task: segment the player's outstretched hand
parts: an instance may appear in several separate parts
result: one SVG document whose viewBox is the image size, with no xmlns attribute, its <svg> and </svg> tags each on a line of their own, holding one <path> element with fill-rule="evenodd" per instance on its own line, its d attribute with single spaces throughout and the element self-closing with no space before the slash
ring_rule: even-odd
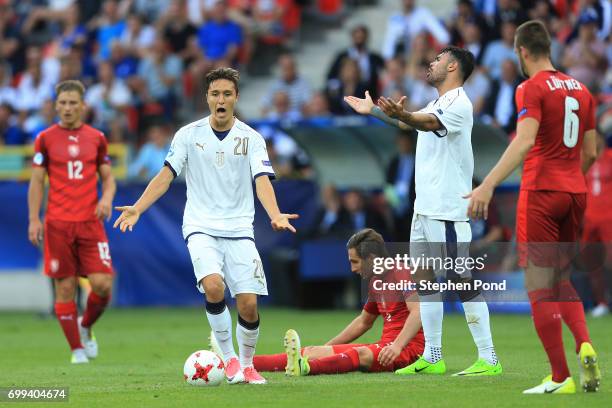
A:
<svg viewBox="0 0 612 408">
<path fill-rule="evenodd" d="M 379 363 L 383 366 L 387 366 L 393 363 L 394 360 L 400 355 L 401 349 L 394 343 L 386 346 L 380 351 L 378 358 Z"/>
<path fill-rule="evenodd" d="M 33 245 L 38 246 L 42 242 L 43 236 L 43 225 L 40 219 L 35 220 L 31 220 L 29 223 L 28 232 L 28 236 L 29 240 Z"/>
<path fill-rule="evenodd" d="M 112 228 L 117 228 L 118 226 L 123 233 L 127 230 L 132 231 L 133 227 L 138 221 L 140 214 L 133 206 L 116 206 L 115 209 L 122 212 L 115 222 Z"/>
<path fill-rule="evenodd" d="M 488 206 L 492 198 L 493 194 L 493 189 L 482 184 L 477 187 L 470 193 L 462 198 L 469 198 L 470 200 L 468 206 L 468 217 L 475 219 L 482 218 L 486 220 L 488 217 Z"/>
<path fill-rule="evenodd" d="M 105 200 L 100 200 L 97 205 L 95 211 L 96 217 L 101 220 L 104 220 L 109 221 L 111 217 L 112 211 L 112 203 Z"/>
<path fill-rule="evenodd" d="M 393 99 L 384 97 L 380 97 L 378 101 L 378 105 L 383 112 L 388 116 L 397 120 L 404 109 L 404 103 L 407 97 L 402 95 L 398 102 L 393 101 Z"/>
<path fill-rule="evenodd" d="M 294 233 L 296 232 L 296 229 L 290 224 L 289 219 L 295 219 L 299 218 L 299 214 L 281 214 L 271 221 L 271 225 L 274 231 L 281 231 L 288 230 Z"/>
<path fill-rule="evenodd" d="M 365 98 L 361 99 L 354 96 L 345 96 L 344 101 L 354 110 L 358 113 L 366 115 L 370 113 L 372 108 L 374 108 L 375 105 L 368 91 L 365 91 Z"/>
</svg>

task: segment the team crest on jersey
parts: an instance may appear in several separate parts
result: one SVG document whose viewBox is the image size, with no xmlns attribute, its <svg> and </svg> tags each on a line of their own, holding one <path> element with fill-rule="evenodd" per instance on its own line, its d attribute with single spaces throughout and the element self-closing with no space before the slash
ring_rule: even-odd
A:
<svg viewBox="0 0 612 408">
<path fill-rule="evenodd" d="M 51 259 L 50 264 L 50 269 L 52 273 L 56 273 L 59 269 L 59 260 L 57 259 Z"/>
<path fill-rule="evenodd" d="M 216 158 L 215 162 L 217 167 L 223 167 L 224 165 L 224 151 L 217 151 L 216 154 Z"/>
<path fill-rule="evenodd" d="M 79 155 L 80 151 L 79 146 L 77 145 L 69 145 L 68 148 L 68 152 L 71 157 L 76 157 Z"/>
</svg>

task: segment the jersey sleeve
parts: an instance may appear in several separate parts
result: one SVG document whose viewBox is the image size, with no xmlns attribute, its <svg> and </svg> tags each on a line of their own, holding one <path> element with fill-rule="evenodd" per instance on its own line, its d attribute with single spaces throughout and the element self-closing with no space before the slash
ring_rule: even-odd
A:
<svg viewBox="0 0 612 408">
<path fill-rule="evenodd" d="M 44 133 L 39 133 L 34 142 L 34 153 L 33 157 L 32 162 L 33 167 L 47 167 L 48 163 L 48 159 L 47 150 L 45 144 L 45 140 Z"/>
<path fill-rule="evenodd" d="M 187 134 L 185 130 L 181 129 L 175 133 L 175 135 L 173 139 L 169 150 L 164 162 L 164 165 L 169 167 L 176 178 L 182 171 L 187 160 L 188 145 L 187 140 Z"/>
<path fill-rule="evenodd" d="M 439 137 L 445 137 L 449 134 L 453 134 L 460 133 L 468 118 L 471 114 L 466 107 L 462 105 L 460 101 L 451 102 L 446 108 L 433 106 L 425 110 L 425 112 L 432 114 L 437 118 L 442 126 L 442 128 L 433 132 Z"/>
<path fill-rule="evenodd" d="M 366 302 L 363 308 L 366 312 L 377 315 L 378 313 L 378 307 L 376 303 L 377 302 L 369 301 L 367 302 Z"/>
<path fill-rule="evenodd" d="M 272 167 L 267 151 L 264 138 L 257 133 L 255 137 L 251 137 L 252 145 L 249 151 L 249 161 L 253 180 L 260 176 L 266 175 L 271 179 L 275 179 L 275 173 Z"/>
<path fill-rule="evenodd" d="M 110 166 L 111 162 L 110 159 L 108 155 L 108 143 L 106 138 L 103 133 L 100 133 L 100 142 L 98 147 L 97 156 L 97 165 L 98 167 L 104 164 L 109 164 Z"/>
<path fill-rule="evenodd" d="M 592 94 L 589 93 L 589 101 L 590 105 L 588 110 L 584 119 L 585 121 L 585 125 L 584 130 L 587 131 L 592 130 L 596 128 L 596 116 L 597 104 L 595 99 Z"/>
<path fill-rule="evenodd" d="M 516 88 L 515 98 L 517 117 L 517 123 L 526 118 L 532 118 L 540 122 L 542 113 L 541 102 L 541 98 L 535 85 L 531 83 L 523 83 Z"/>
</svg>

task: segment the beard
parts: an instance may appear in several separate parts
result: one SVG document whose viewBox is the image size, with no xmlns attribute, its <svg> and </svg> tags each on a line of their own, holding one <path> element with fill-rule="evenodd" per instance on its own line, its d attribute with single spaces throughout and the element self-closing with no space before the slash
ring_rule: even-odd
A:
<svg viewBox="0 0 612 408">
<path fill-rule="evenodd" d="M 519 61 L 519 70 L 521 74 L 524 78 L 529 79 L 529 76 L 526 71 L 524 67 L 525 67 L 525 63 L 522 56 L 519 53 L 518 57 Z"/>
<path fill-rule="evenodd" d="M 432 87 L 436 87 L 440 84 L 446 79 L 447 73 L 445 72 L 441 73 L 437 75 L 432 71 L 429 71 L 429 73 L 426 78 L 426 82 Z"/>
</svg>

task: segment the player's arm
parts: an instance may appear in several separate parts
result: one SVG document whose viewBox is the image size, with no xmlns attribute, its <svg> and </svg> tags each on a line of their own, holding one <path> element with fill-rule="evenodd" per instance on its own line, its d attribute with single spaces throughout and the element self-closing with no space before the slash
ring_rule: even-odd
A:
<svg viewBox="0 0 612 408">
<path fill-rule="evenodd" d="M 344 101 L 354 110 L 358 113 L 364 115 L 370 115 L 382 121 L 387 124 L 405 130 L 409 130 L 413 128 L 397 119 L 392 118 L 386 115 L 381 109 L 381 108 L 375 105 L 368 91 L 365 91 L 365 98 L 358 98 L 354 96 L 345 96 Z"/>
<path fill-rule="evenodd" d="M 46 172 L 46 168 L 42 167 L 33 167 L 32 170 L 28 192 L 28 203 L 29 217 L 28 236 L 29 240 L 32 244 L 37 246 L 42 242 L 43 234 L 43 226 L 40 217 L 40 213 L 44 191 L 44 183 Z"/>
<path fill-rule="evenodd" d="M 357 317 L 350 323 L 337 335 L 324 344 L 327 345 L 345 344 L 350 343 L 361 336 L 371 328 L 378 315 L 370 313 L 365 310 L 362 310 L 360 315 Z"/>
<path fill-rule="evenodd" d="M 106 163 L 99 166 L 98 171 L 102 186 L 102 195 L 96 207 L 95 213 L 97 218 L 102 219 L 110 220 L 112 212 L 112 202 L 116 192 L 116 185 L 114 177 L 112 174 L 111 165 Z"/>
<path fill-rule="evenodd" d="M 389 345 L 384 347 L 379 354 L 378 361 L 384 366 L 391 364 L 399 355 L 417 333 L 421 327 L 420 310 L 420 306 L 416 292 L 406 300 L 406 305 L 409 312 L 409 316 L 406 320 L 402 329 L 394 341 Z"/>
<path fill-rule="evenodd" d="M 396 102 L 389 98 L 381 97 L 378 102 L 378 106 L 385 115 L 393 119 L 398 120 L 412 128 L 423 131 L 431 131 L 444 130 L 444 127 L 438 118 L 434 115 L 430 113 L 420 112 L 408 112 L 403 107 L 407 96 L 403 96 Z"/>
<path fill-rule="evenodd" d="M 482 183 L 469 194 L 463 197 L 471 199 L 468 205 L 468 216 L 475 218 L 481 217 L 487 220 L 488 214 L 488 205 L 492 198 L 494 189 L 514 171 L 523 161 L 528 152 L 534 146 L 539 127 L 539 121 L 533 118 L 529 117 L 518 122 L 517 127 L 516 136 L 507 148 L 498 162 L 485 178 Z"/>
<path fill-rule="evenodd" d="M 115 222 L 113 228 L 119 227 L 122 232 L 125 232 L 128 228 L 131 232 L 133 227 L 137 222 L 140 215 L 145 211 L 162 196 L 166 193 L 170 185 L 174 178 L 174 174 L 166 164 L 149 183 L 143 193 L 133 206 L 119 206 L 114 208 L 122 212 Z"/>
<path fill-rule="evenodd" d="M 583 174 L 586 174 L 591 166 L 597 158 L 597 135 L 595 129 L 591 129 L 584 133 L 584 138 L 581 153 L 581 166 Z"/>
<path fill-rule="evenodd" d="M 289 220 L 299 218 L 299 215 L 295 214 L 282 214 L 278 206 L 274 190 L 269 178 L 267 175 L 261 175 L 255 179 L 256 193 L 259 200 L 266 211 L 271 221 L 272 228 L 276 231 L 288 230 L 295 233 L 296 229 L 290 224 Z"/>
</svg>

